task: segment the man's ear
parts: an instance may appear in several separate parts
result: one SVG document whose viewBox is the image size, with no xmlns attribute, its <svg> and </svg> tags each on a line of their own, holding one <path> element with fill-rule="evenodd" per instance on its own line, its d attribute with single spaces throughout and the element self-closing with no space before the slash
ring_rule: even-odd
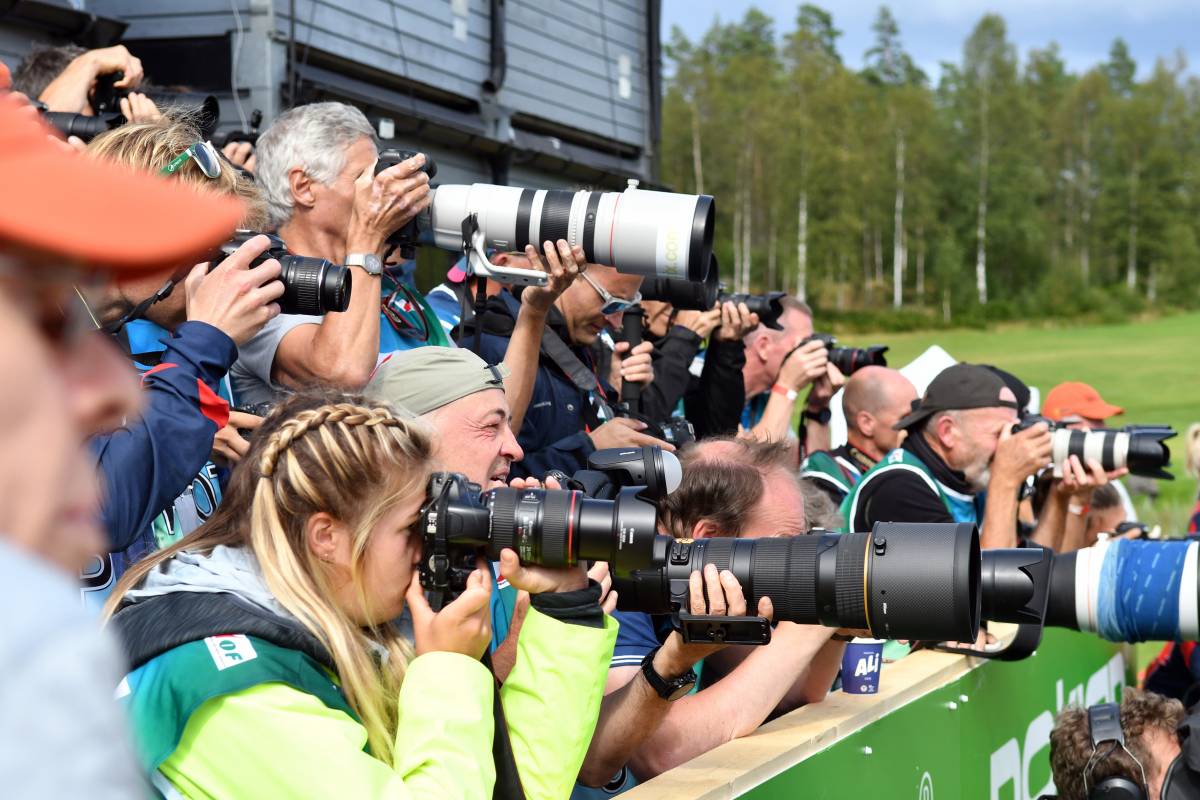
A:
<svg viewBox="0 0 1200 800">
<path fill-rule="evenodd" d="M 288 173 L 289 189 L 295 204 L 307 208 L 312 208 L 316 203 L 314 191 L 314 182 L 308 174 L 300 167 L 293 167 Z"/>
<path fill-rule="evenodd" d="M 862 435 L 867 438 L 873 437 L 875 425 L 877 421 L 871 413 L 864 411 L 859 411 L 855 418 L 855 426 Z"/>
<path fill-rule="evenodd" d="M 500 251 L 495 253 L 491 256 L 490 261 L 493 265 L 500 266 L 507 266 L 511 264 L 511 258 L 508 252 Z"/>
<path fill-rule="evenodd" d="M 769 360 L 769 351 L 772 343 L 770 335 L 758 335 L 752 342 L 751 349 L 758 358 L 764 363 Z"/>
<path fill-rule="evenodd" d="M 342 550 L 348 546 L 347 531 L 345 526 L 326 512 L 317 512 L 309 517 L 305 524 L 305 542 L 311 553 L 319 560 L 325 562 L 336 562 L 340 560 L 339 556 Z"/>
<path fill-rule="evenodd" d="M 702 519 L 694 524 L 691 534 L 691 538 L 698 539 L 720 537 L 721 533 L 713 523 L 706 519 Z"/>
<path fill-rule="evenodd" d="M 952 417 L 945 415 L 938 419 L 934 433 L 941 445 L 948 449 L 954 448 L 961 436 L 956 423 Z"/>
</svg>

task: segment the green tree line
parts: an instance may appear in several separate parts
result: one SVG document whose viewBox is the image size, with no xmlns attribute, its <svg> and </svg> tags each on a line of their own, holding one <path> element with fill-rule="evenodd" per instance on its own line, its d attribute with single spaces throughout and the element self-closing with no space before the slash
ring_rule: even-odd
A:
<svg viewBox="0 0 1200 800">
<path fill-rule="evenodd" d="M 847 314 L 905 308 L 921 319 L 949 322 L 1031 316 L 1064 316 L 1105 310 L 1118 315 L 1152 305 L 1196 306 L 1200 298 L 1200 80 L 1189 75 L 1181 54 L 1159 58 L 1141 81 L 1125 42 L 1114 40 L 1107 60 L 1080 74 L 1069 71 L 1055 43 L 1030 51 L 1021 63 L 1000 16 L 985 14 L 964 43 L 959 63 L 943 63 L 935 86 L 904 49 L 898 23 L 887 7 L 880 8 L 862 70 L 850 69 L 843 61 L 833 16 L 815 5 L 801 5 L 790 30 L 778 37 L 774 19 L 752 7 L 738 23 L 716 23 L 696 42 L 673 28 L 665 52 L 670 62 L 664 94 L 661 179 L 676 190 L 712 194 L 718 201 L 717 251 L 724 283 L 740 290 L 785 290 L 823 309 Z"/>
</svg>

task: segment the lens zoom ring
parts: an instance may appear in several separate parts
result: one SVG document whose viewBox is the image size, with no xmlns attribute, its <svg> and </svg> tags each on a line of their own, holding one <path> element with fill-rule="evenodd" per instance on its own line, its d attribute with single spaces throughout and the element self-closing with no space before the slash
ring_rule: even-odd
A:
<svg viewBox="0 0 1200 800">
<path fill-rule="evenodd" d="M 836 578 L 835 594 L 838 616 L 844 627 L 866 628 L 866 620 L 864 604 L 865 548 L 869 533 L 855 533 L 844 535 L 839 543 L 835 574 Z"/>
<path fill-rule="evenodd" d="M 493 557 L 498 558 L 500 551 L 504 548 L 515 548 L 515 524 L 516 490 L 508 488 L 500 488 L 492 491 L 490 527 L 490 533 Z"/>
<path fill-rule="evenodd" d="M 544 241 L 556 242 L 560 239 L 566 240 L 568 236 L 571 210 L 575 192 L 564 190 L 550 190 L 546 192 L 542 208 L 540 228 L 540 238 Z M 535 244 L 540 252 L 541 242 Z"/>
<path fill-rule="evenodd" d="M 306 265 L 301 265 L 284 272 L 283 281 L 286 288 L 285 295 L 285 310 L 290 313 L 316 315 L 322 313 L 322 306 L 320 302 L 320 269 L 314 269 Z"/>
<path fill-rule="evenodd" d="M 775 594 L 770 595 L 774 602 L 776 595 L 785 599 L 790 614 L 789 619 L 802 622 L 815 622 L 818 618 L 816 585 L 817 581 L 818 548 L 819 540 L 816 536 L 796 536 L 786 540 L 789 545 L 788 561 L 789 565 L 789 572 L 781 589 Z"/>
<path fill-rule="evenodd" d="M 567 546 L 570 502 L 573 492 L 557 490 L 548 490 L 545 494 L 545 498 L 542 511 L 542 528 L 540 532 L 542 564 L 551 567 L 565 566 L 574 562 L 569 557 Z"/>
</svg>

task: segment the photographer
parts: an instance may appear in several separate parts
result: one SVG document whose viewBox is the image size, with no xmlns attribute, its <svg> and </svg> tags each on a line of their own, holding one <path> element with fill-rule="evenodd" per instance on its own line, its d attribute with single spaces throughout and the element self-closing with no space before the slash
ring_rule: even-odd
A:
<svg viewBox="0 0 1200 800">
<path fill-rule="evenodd" d="M 526 457 L 513 467 L 518 476 L 543 475 L 554 468 L 570 474 L 584 467 L 588 455 L 596 449 L 653 444 L 672 450 L 672 446 L 641 432 L 645 424 L 628 418 L 612 418 L 609 403 L 615 402 L 620 390 L 598 376 L 589 347 L 607 325 L 619 325 L 619 314 L 637 301 L 642 276 L 622 274 L 604 265 L 588 264 L 576 280 L 555 299 L 546 316 L 546 333 L 541 343 L 536 374 L 517 437 Z M 484 316 L 473 323 L 482 327 L 479 355 L 490 364 L 506 360 L 511 340 L 516 338 L 524 300 L 518 300 L 508 289 L 489 299 Z M 619 376 L 645 385 L 654 378 L 648 342 L 631 353 L 619 348 L 613 357 Z M 510 403 L 516 409 L 519 401 L 514 399 Z"/>
<path fill-rule="evenodd" d="M 1109 777 L 1122 777 L 1142 788 L 1147 799 L 1195 797 L 1194 791 L 1171 791 L 1166 784 L 1173 784 L 1175 789 L 1193 786 L 1196 738 L 1190 735 L 1195 724 L 1181 702 L 1151 692 L 1125 688 L 1119 707 L 1119 726 L 1124 738 L 1123 746 L 1109 739 L 1094 743 L 1087 709 L 1074 705 L 1065 707 L 1059 712 L 1050 735 L 1050 760 L 1054 783 L 1060 800 L 1088 800 L 1088 791 Z"/>
<path fill-rule="evenodd" d="M 76 576 L 90 555 L 104 548 L 104 536 L 96 522 L 98 486 L 85 454 L 78 410 L 103 406 L 120 417 L 137 411 L 132 394 L 120 404 L 79 394 L 126 383 L 124 376 L 96 374 L 122 365 L 117 357 L 95 358 L 95 345 L 112 346 L 91 332 L 72 286 L 160 273 L 218 244 L 232 229 L 240 210 L 235 204 L 193 192 L 119 166 L 88 159 L 66 149 L 37 118 L 36 110 L 5 92 L 8 71 L 0 64 L 0 186 L 20 187 L 19 198 L 0 203 L 0 355 L 7 380 L 0 395 L 7 430 L 0 440 L 0 600 L 0 666 L 6 679 L 0 693 L 0 764 L 6 797 L 89 797 L 103 800 L 144 796 L 147 788 L 138 775 L 127 725 L 111 699 L 122 670 L 114 637 L 97 629 L 93 618 L 80 609 Z"/>
<path fill-rule="evenodd" d="M 746 334 L 758 326 L 758 317 L 743 304 L 726 303 L 705 311 L 676 310 L 669 303 L 658 301 L 643 301 L 646 338 L 653 343 L 655 350 L 655 379 L 641 394 L 642 412 L 653 420 L 665 420 L 678 410 L 682 399 L 684 415 L 693 425 L 697 438 L 735 433 L 745 399 L 744 390 L 739 391 L 745 359 L 745 350 L 741 343 Z"/>
<path fill-rule="evenodd" d="M 86 51 L 72 44 L 63 46 L 35 49 L 22 60 L 14 75 L 13 90 L 44 103 L 49 111 L 77 113 L 87 116 L 95 115 L 90 101 L 98 78 L 105 75 L 122 73 L 113 85 L 121 90 L 139 87 L 144 77 L 141 61 L 132 55 L 124 45 Z M 131 92 L 120 100 L 120 111 L 129 122 L 151 122 L 161 117 L 161 113 L 149 98 L 139 92 Z"/>
<path fill-rule="evenodd" d="M 1016 547 L 1018 494 L 1025 479 L 1047 465 L 1051 454 L 1051 436 L 1043 423 L 1013 434 L 1012 429 L 1018 418 L 1016 397 L 995 372 L 979 365 L 956 364 L 937 374 L 911 412 L 896 423 L 895 429 L 908 431 L 903 443 L 863 476 L 844 501 L 842 511 L 849 530 L 870 531 L 875 522 L 968 522 L 979 525 L 982 547 Z M 984 510 L 981 495 L 986 489 L 987 499 Z"/>
<path fill-rule="evenodd" d="M 1106 429 L 1108 418 L 1124 414 L 1124 409 L 1106 402 L 1091 385 L 1079 382 L 1065 382 L 1056 386 L 1048 392 L 1042 405 L 1046 417 L 1071 429 L 1080 430 Z M 1118 480 L 1113 480 L 1113 486 L 1120 495 L 1127 520 L 1137 521 L 1136 510 L 1124 484 Z"/>
<path fill-rule="evenodd" d="M 847 430 L 847 442 L 840 447 L 810 454 L 801 465 L 801 477 L 811 479 L 838 507 L 861 477 L 889 452 L 899 446 L 903 433 L 893 427 L 910 409 L 917 396 L 916 389 L 909 380 L 896 370 L 878 366 L 867 366 L 854 373 L 846 383 L 841 399 Z"/>
<path fill-rule="evenodd" d="M 810 306 L 789 296 L 782 299 L 783 313 L 778 320 L 783 330 L 774 330 L 761 325 L 745 337 L 746 362 L 743 372 L 747 402 L 743 411 L 741 427 L 754 438 L 765 441 L 783 441 L 789 436 L 796 402 L 804 387 L 810 387 L 804 408 L 801 426 L 804 431 L 804 440 L 800 442 L 799 461 L 808 453 L 829 449 L 829 401 L 845 379 L 837 368 L 828 362 L 828 350 L 824 343 L 816 339 L 805 342 L 813 333 L 813 316 Z"/>
<path fill-rule="evenodd" d="M 472 352 L 459 348 L 423 348 L 390 355 L 383 361 L 366 389 L 367 395 L 413 413 L 436 430 L 435 453 L 442 470 L 461 473 L 485 490 L 507 485 L 512 462 L 521 460 L 523 453 L 510 424 L 511 417 L 502 368 L 489 366 Z M 532 594 L 578 590 L 586 587 L 589 575 L 603 585 L 608 579 L 607 565 L 600 564 L 589 573 L 581 569 L 555 569 L 517 564 L 515 560 L 498 562 L 497 585 L 492 594 L 492 660 L 494 673 L 502 682 L 512 669 L 518 635 Z M 512 486 L 537 486 L 537 480 L 515 479 Z M 551 488 L 560 488 L 552 479 L 546 483 Z"/>
<path fill-rule="evenodd" d="M 768 645 L 757 647 L 686 645 L 666 620 L 638 613 L 616 612 L 621 624 L 597 729 L 580 778 L 587 786 L 628 786 L 631 778 L 644 781 L 733 739 L 751 733 L 770 716 L 825 697 L 840 667 L 841 642 L 831 642 L 834 629 L 779 622 Z M 803 535 L 807 527 L 801 489 L 783 444 L 712 438 L 682 451 L 683 481 L 660 505 L 659 528 L 676 537 L 738 536 L 743 537 Z M 697 614 L 772 616 L 770 602 L 764 597 L 758 609 L 747 609 L 740 585 L 732 573 L 711 568 L 692 574 L 690 609 Z M 672 698 L 671 690 L 698 681 L 692 667 L 703 661 L 699 691 Z M 653 687 L 651 680 L 667 687 L 666 693 Z"/>
<path fill-rule="evenodd" d="M 126 703 L 145 742 L 146 767 L 172 783 L 208 795 L 383 797 L 411 793 L 449 797 L 490 797 L 493 793 L 492 747 L 502 717 L 493 716 L 493 678 L 478 660 L 490 641 L 489 598 L 492 583 L 481 560 L 459 597 L 436 613 L 428 605 L 416 566 L 422 557 L 423 507 L 434 462 L 434 445 L 423 425 L 399 417 L 390 408 L 350 397 L 329 405 L 302 394 L 288 400 L 266 419 L 217 514 L 188 538 L 142 562 L 124 578 L 109 606 L 133 666 Z M 616 632 L 597 602 L 601 589 L 593 585 L 561 603 L 533 604 L 521 634 L 516 665 L 500 693 L 524 789 L 530 797 L 560 797 L 562 790 L 542 778 L 573 744 L 581 757 L 599 705 L 602 663 Z M 413 617 L 416 659 L 390 623 L 408 605 Z"/>
<path fill-rule="evenodd" d="M 276 318 L 242 347 L 231 373 L 237 403 L 244 405 L 273 401 L 280 391 L 319 383 L 356 391 L 366 384 L 380 353 L 425 344 L 419 333 L 435 337 L 431 343 L 446 343 L 431 311 L 417 307 L 415 328 L 392 335 L 391 347 L 381 348 L 382 261 L 389 250 L 386 239 L 429 205 L 428 175 L 421 170 L 426 158 L 419 154 L 376 175 L 373 170 L 378 156 L 372 127 L 359 109 L 339 103 L 328 102 L 296 107 L 279 116 L 259 138 L 256 174 L 268 203 L 268 227 L 276 230 L 291 252 L 354 266 L 350 304 L 346 312 L 317 316 L 283 315 Z M 423 302 L 415 292 L 410 292 L 414 306 Z"/>
<path fill-rule="evenodd" d="M 250 269 L 249 263 L 266 249 L 268 239 L 259 236 L 210 272 L 207 264 L 178 268 L 172 278 L 184 284 L 144 309 L 144 317 L 129 318 L 149 298 L 155 298 L 167 277 L 157 275 L 105 288 L 91 297 L 96 322 L 108 329 L 118 323 L 117 342 L 143 377 L 147 402 L 143 415 L 89 442 L 106 482 L 102 519 L 109 536 L 108 552 L 84 574 L 85 599 L 98 606 L 127 567 L 152 551 L 176 541 L 208 518 L 221 499 L 220 468 L 234 464 L 249 446 L 238 431 L 257 427 L 258 417 L 229 411 L 228 372 L 239 347 L 280 311 L 275 301 L 283 292 L 275 259 Z M 158 173 L 180 154 L 199 146 L 199 132 L 185 120 L 165 119 L 156 122 L 126 125 L 97 137 L 89 146 L 90 155 Z M 199 191 L 238 198 L 245 207 L 242 225 L 257 227 L 263 222 L 262 202 L 255 187 L 226 164 L 210 149 L 198 150 L 169 179 Z"/>
</svg>

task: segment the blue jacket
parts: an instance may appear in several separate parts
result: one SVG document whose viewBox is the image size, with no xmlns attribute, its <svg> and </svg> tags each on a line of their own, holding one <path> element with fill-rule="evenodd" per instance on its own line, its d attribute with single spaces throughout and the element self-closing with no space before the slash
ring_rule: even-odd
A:
<svg viewBox="0 0 1200 800">
<path fill-rule="evenodd" d="M 585 392 L 576 386 L 543 351 L 541 355 L 531 399 L 517 439 L 526 454 L 523 460 L 512 465 L 513 477 L 535 476 L 541 478 L 550 470 L 557 469 L 569 475 L 586 466 L 586 459 L 595 449 L 585 429 L 600 422 L 593 408 L 593 401 L 600 392 L 611 398 L 616 394 L 607 383 L 597 377 L 597 391 Z M 490 299 L 480 343 L 480 356 L 491 365 L 503 361 L 520 304 L 507 290 Z M 557 310 L 552 310 L 547 325 L 566 341 L 565 325 Z M 572 347 L 572 351 L 587 365 L 594 367 L 592 357 L 586 348 Z M 464 347 L 473 347 L 474 336 L 468 334 L 461 339 Z"/>
<path fill-rule="evenodd" d="M 127 325 L 127 342 L 134 365 L 142 374 L 145 405 L 141 417 L 112 433 L 94 438 L 88 443 L 103 479 L 104 500 L 100 516 L 109 539 L 109 553 L 96 559 L 82 576 L 85 604 L 101 606 L 117 580 L 130 565 L 151 552 L 173 543 L 207 519 L 220 501 L 221 491 L 217 468 L 209 459 L 216 432 L 228 422 L 229 409 L 225 375 L 238 354 L 235 343 L 221 331 L 203 322 L 184 322 L 173 335 L 153 323 L 141 319 Z"/>
</svg>

